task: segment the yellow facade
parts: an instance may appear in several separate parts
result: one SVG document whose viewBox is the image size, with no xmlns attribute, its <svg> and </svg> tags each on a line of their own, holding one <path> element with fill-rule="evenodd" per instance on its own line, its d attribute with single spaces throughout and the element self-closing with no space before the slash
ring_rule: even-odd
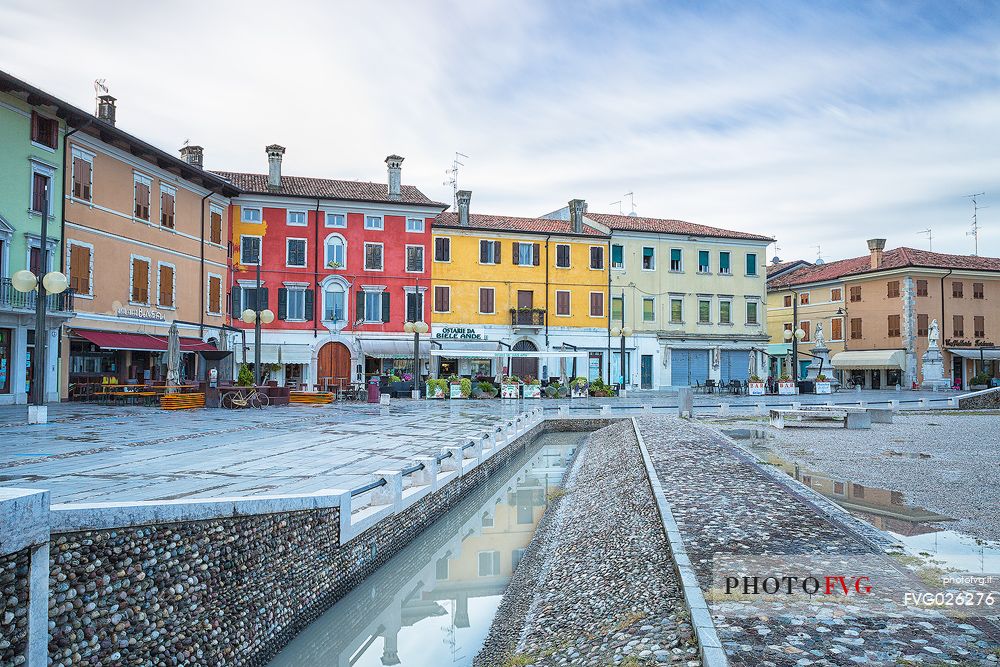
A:
<svg viewBox="0 0 1000 667">
<path fill-rule="evenodd" d="M 447 310 L 438 310 L 439 304 L 432 294 L 432 320 L 435 325 L 482 325 L 511 326 L 511 311 L 526 303 L 525 293 L 531 292 L 531 308 L 546 310 L 549 327 L 606 328 L 608 312 L 607 295 L 608 280 L 607 241 L 601 237 L 592 238 L 523 233 L 494 232 L 474 228 L 460 229 L 439 227 L 434 229 L 434 248 L 438 238 L 448 238 L 450 245 L 449 261 L 433 261 L 432 269 L 434 288 L 445 287 L 449 294 Z M 513 243 L 537 244 L 539 256 L 537 265 L 514 265 L 513 260 Z M 481 263 L 480 241 L 499 241 L 500 247 L 496 263 Z M 558 245 L 569 246 L 570 260 L 568 269 L 557 266 L 556 257 Z M 493 289 L 493 312 L 481 312 L 481 289 Z M 603 254 L 603 269 L 590 268 L 591 247 L 600 247 Z M 557 309 L 558 292 L 569 292 L 569 314 L 558 314 Z M 600 293 L 603 306 L 599 314 L 591 314 L 591 293 Z"/>
</svg>

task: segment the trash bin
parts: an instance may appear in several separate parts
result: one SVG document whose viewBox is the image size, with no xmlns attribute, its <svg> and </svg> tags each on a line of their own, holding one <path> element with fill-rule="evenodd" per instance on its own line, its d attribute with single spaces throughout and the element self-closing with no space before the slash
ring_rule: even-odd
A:
<svg viewBox="0 0 1000 667">
<path fill-rule="evenodd" d="M 815 385 L 814 381 L 806 380 L 802 380 L 797 383 L 797 385 L 800 394 L 808 394 L 815 393 Z"/>
<path fill-rule="evenodd" d="M 376 404 L 380 402 L 380 391 L 379 387 L 378 378 L 373 378 L 374 381 L 369 383 L 368 387 L 368 391 L 367 402 Z"/>
</svg>

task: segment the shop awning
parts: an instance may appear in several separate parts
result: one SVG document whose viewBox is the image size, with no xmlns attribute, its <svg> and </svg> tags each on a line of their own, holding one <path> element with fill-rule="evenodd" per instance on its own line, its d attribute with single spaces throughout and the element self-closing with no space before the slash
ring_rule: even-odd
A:
<svg viewBox="0 0 1000 667">
<path fill-rule="evenodd" d="M 414 347 L 412 340 L 361 339 L 359 341 L 363 355 L 375 358 L 386 359 L 413 359 Z M 421 339 L 419 347 L 421 356 L 427 356 L 430 351 L 430 342 Z"/>
<path fill-rule="evenodd" d="M 149 334 L 129 332 L 114 332 L 91 330 L 72 329 L 72 335 L 84 339 L 104 350 L 122 350 L 137 351 L 166 352 L 168 336 L 164 335 Z M 181 352 L 196 352 L 204 350 L 217 350 L 215 346 L 200 339 L 189 337 L 180 337 Z"/>
<path fill-rule="evenodd" d="M 766 348 L 766 353 L 771 356 L 784 356 L 791 353 L 791 345 L 787 343 L 778 343 L 776 344 L 768 344 Z"/>
<path fill-rule="evenodd" d="M 496 341 L 474 340 L 442 339 L 434 339 L 432 347 L 435 349 L 460 351 L 471 350 L 481 350 L 496 351 L 500 349 L 499 345 Z"/>
<path fill-rule="evenodd" d="M 948 351 L 954 355 L 968 359 L 979 360 L 1000 360 L 1000 348 L 948 348 Z"/>
<path fill-rule="evenodd" d="M 490 350 L 483 349 L 473 350 L 435 350 L 430 351 L 431 356 L 450 358 L 471 358 L 476 359 L 499 358 L 577 358 L 588 359 L 589 353 L 582 351 L 530 351 Z"/>
<path fill-rule="evenodd" d="M 832 357 L 831 364 L 835 369 L 902 369 L 904 362 L 904 352 L 900 350 L 865 350 L 861 351 L 847 351 L 841 352 Z"/>
</svg>

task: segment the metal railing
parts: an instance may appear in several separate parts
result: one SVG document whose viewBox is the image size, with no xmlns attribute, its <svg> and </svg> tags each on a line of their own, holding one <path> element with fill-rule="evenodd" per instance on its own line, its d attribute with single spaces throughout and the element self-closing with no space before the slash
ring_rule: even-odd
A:
<svg viewBox="0 0 1000 667">
<path fill-rule="evenodd" d="M 545 326 L 546 316 L 546 310 L 537 308 L 513 308 L 510 310 L 511 318 L 511 326 Z"/>
<path fill-rule="evenodd" d="M 36 304 L 37 292 L 33 291 L 26 293 L 17 291 L 13 287 L 11 278 L 5 277 L 0 279 L 0 310 L 13 310 L 29 312 L 34 312 Z M 46 296 L 47 301 L 46 308 L 48 312 L 73 312 L 74 300 L 73 290 L 69 289 L 59 294 L 50 294 Z"/>
</svg>

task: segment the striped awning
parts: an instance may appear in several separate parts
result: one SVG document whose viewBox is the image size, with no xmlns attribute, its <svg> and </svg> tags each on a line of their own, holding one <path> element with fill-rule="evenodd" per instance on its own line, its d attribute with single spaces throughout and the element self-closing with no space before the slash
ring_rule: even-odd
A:
<svg viewBox="0 0 1000 667">
<path fill-rule="evenodd" d="M 384 359 L 412 359 L 414 352 L 413 340 L 385 339 L 359 339 L 363 356 Z M 421 339 L 419 346 L 420 356 L 425 357 L 430 353 L 430 342 Z"/>
<path fill-rule="evenodd" d="M 860 350 L 858 351 L 847 351 L 841 352 L 832 357 L 831 364 L 836 369 L 902 369 L 905 361 L 904 350 Z"/>
</svg>

